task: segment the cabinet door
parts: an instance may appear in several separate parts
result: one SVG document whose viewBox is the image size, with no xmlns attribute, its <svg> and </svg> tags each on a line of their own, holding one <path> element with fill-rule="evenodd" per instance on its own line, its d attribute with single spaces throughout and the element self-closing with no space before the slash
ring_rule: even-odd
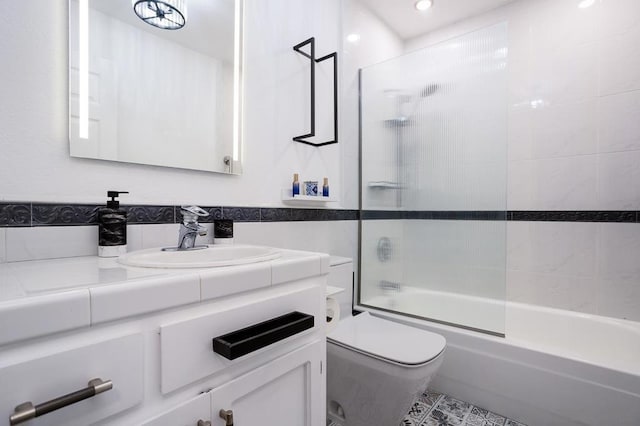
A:
<svg viewBox="0 0 640 426">
<path fill-rule="evenodd" d="M 210 419 L 211 409 L 209 393 L 203 393 L 194 398 L 167 411 L 151 419 L 144 422 L 141 426 L 201 426 L 206 424 Z"/>
<path fill-rule="evenodd" d="M 325 399 L 325 363 L 326 349 L 324 340 L 314 342 L 277 359 L 211 391 L 213 425 L 225 423 L 220 419 L 220 410 L 233 411 L 234 426 L 326 426 Z"/>
</svg>

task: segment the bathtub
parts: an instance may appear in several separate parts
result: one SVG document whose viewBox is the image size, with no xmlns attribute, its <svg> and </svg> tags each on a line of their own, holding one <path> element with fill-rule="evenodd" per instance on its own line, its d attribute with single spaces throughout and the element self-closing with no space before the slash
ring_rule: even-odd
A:
<svg viewBox="0 0 640 426">
<path fill-rule="evenodd" d="M 401 292 L 379 296 L 365 301 L 355 309 L 366 310 L 374 314 L 441 334 L 447 339 L 447 350 L 443 364 L 431 385 L 433 389 L 449 394 L 533 426 L 640 426 L 640 323 L 512 302 L 503 303 L 483 298 L 404 287 Z M 418 316 L 418 306 L 442 307 L 447 305 L 459 298 L 459 312 L 480 317 L 480 325 L 498 327 L 506 323 L 505 337 L 494 336 L 397 314 L 391 311 L 409 312 Z M 431 311 L 423 316 L 434 315 Z"/>
</svg>

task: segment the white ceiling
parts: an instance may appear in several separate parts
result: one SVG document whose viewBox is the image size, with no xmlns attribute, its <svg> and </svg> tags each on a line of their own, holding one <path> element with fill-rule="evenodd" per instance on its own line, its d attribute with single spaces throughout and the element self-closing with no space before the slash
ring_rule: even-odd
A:
<svg viewBox="0 0 640 426">
<path fill-rule="evenodd" d="M 409 39 L 426 33 L 455 22 L 492 9 L 513 1 L 514 0 L 433 0 L 433 6 L 428 10 L 421 12 L 417 11 L 414 6 L 416 0 L 360 0 L 362 4 L 366 6 L 403 39 Z"/>
<path fill-rule="evenodd" d="M 136 27 L 172 41 L 204 54 L 233 63 L 234 43 L 233 39 L 234 31 L 234 0 L 187 0 L 187 22 L 184 28 L 177 30 L 165 30 L 157 28 L 145 23 L 137 17 L 133 10 L 131 0 L 90 0 L 90 7 Z"/>
</svg>

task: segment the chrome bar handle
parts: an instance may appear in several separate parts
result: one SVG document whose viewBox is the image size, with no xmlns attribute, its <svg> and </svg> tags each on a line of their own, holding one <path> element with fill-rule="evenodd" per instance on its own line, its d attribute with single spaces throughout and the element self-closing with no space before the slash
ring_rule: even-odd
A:
<svg viewBox="0 0 640 426">
<path fill-rule="evenodd" d="M 112 389 L 113 386 L 111 380 L 104 381 L 99 378 L 88 381 L 88 387 L 34 406 L 32 402 L 26 402 L 19 405 L 14 409 L 14 414 L 10 416 L 10 424 L 11 426 L 20 424 L 32 419 L 49 413 L 89 398 Z"/>
<path fill-rule="evenodd" d="M 219 413 L 219 417 L 224 420 L 225 420 L 225 426 L 234 426 L 233 414 L 233 410 L 227 410 L 221 409 Z"/>
</svg>

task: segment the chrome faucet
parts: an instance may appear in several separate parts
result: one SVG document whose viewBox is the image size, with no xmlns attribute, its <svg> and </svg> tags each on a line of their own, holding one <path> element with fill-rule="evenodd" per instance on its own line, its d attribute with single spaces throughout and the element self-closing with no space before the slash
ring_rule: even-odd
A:
<svg viewBox="0 0 640 426">
<path fill-rule="evenodd" d="M 198 223 L 198 218 L 209 216 L 209 213 L 197 206 L 181 206 L 181 214 L 183 219 L 180 227 L 177 247 L 162 249 L 165 251 L 179 251 L 205 249 L 208 246 L 202 245 L 198 246 L 195 244 L 197 236 L 205 236 L 207 233 L 207 229 Z"/>
</svg>

